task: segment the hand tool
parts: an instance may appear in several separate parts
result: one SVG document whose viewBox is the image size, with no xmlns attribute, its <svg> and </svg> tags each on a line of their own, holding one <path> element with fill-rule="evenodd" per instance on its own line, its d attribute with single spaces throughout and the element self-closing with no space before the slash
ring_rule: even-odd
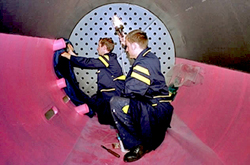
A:
<svg viewBox="0 0 250 165">
<path fill-rule="evenodd" d="M 101 147 L 105 149 L 110 153 L 118 158 L 120 157 L 120 155 L 110 149 L 106 148 L 105 146 L 101 145 Z"/>
</svg>

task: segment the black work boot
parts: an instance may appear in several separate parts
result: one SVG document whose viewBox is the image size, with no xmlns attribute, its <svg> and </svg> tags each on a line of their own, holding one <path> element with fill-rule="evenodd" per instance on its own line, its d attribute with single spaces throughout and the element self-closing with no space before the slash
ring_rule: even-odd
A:
<svg viewBox="0 0 250 165">
<path fill-rule="evenodd" d="M 148 150 L 147 150 L 141 145 L 138 146 L 130 150 L 130 152 L 126 153 L 124 156 L 124 162 L 132 162 L 138 160 L 142 157 L 147 153 L 150 151 Z"/>
</svg>

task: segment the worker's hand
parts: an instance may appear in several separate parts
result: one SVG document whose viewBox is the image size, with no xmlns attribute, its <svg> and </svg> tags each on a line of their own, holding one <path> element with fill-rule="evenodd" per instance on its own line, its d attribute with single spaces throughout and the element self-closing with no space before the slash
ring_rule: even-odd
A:
<svg viewBox="0 0 250 165">
<path fill-rule="evenodd" d="M 78 55 L 76 54 L 72 51 L 71 50 L 67 52 L 71 55 L 76 56 Z"/>
<path fill-rule="evenodd" d="M 64 58 L 70 59 L 71 55 L 69 53 L 65 52 L 61 54 L 62 57 L 66 57 Z"/>
<path fill-rule="evenodd" d="M 71 44 L 67 44 L 67 52 L 71 55 L 78 56 L 74 53 L 74 49 L 72 45 Z"/>
</svg>

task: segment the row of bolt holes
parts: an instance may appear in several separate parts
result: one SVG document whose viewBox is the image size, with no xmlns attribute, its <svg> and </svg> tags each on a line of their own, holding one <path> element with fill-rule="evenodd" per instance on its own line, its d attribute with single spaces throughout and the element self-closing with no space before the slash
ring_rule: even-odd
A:
<svg viewBox="0 0 250 165">
<path fill-rule="evenodd" d="M 111 27 L 108 29 L 111 31 L 114 29 Z M 164 36 L 167 35 L 165 31 L 163 34 Z M 130 27 L 129 30 L 130 31 L 134 28 Z M 108 35 L 107 31 L 106 33 L 105 31 L 104 35 Z M 100 31 L 104 30 L 102 29 L 104 28 L 99 28 Z M 75 36 L 78 36 L 78 33 L 75 33 Z M 86 36 L 89 34 L 87 33 L 83 34 Z M 94 28 L 90 28 L 90 31 L 94 30 L 92 29 Z M 98 35 L 98 33 L 93 33 L 96 35 Z M 141 26 L 139 29 L 142 30 Z M 155 35 L 156 35 L 156 33 L 152 33 Z M 82 28 L 79 29 L 82 31 Z M 161 28 L 158 28 L 159 31 Z M 128 34 L 126 32 L 123 33 Z M 148 28 L 151 29 L 152 31 L 152 28 Z M 115 36 L 115 31 L 114 34 Z"/>
<path fill-rule="evenodd" d="M 161 40 L 163 38 L 159 37 L 158 40 Z M 75 36 L 79 35 L 77 34 L 79 33 L 75 33 Z M 89 33 L 85 33 L 85 36 L 89 35 L 87 34 Z M 151 36 L 150 38 L 149 36 L 149 40 L 152 40 Z M 80 38 L 81 42 L 83 39 L 84 38 Z M 98 35 L 97 31 L 96 33 L 93 34 Z M 166 35 L 166 33 L 163 33 L 163 35 Z M 93 38 L 90 38 L 90 40 L 93 40 Z M 156 35 L 156 33 L 152 33 L 155 35 Z M 107 33 L 104 34 L 107 35 Z M 94 44 L 97 45 L 97 43 Z M 115 34 L 114 33 L 114 35 L 115 35 Z M 166 44 L 165 43 L 165 45 L 166 45 Z"/>
<path fill-rule="evenodd" d="M 109 24 L 106 22 L 104 22 L 105 27 L 107 25 Z M 128 25 L 127 24 L 127 22 L 124 22 L 124 26 Z M 95 21 L 94 25 L 98 25 L 97 21 L 96 23 Z M 145 27 L 147 24 L 147 22 L 144 22 Z M 86 26 L 88 26 L 88 23 L 83 24 Z M 134 22 L 134 25 L 137 25 L 137 22 Z M 155 21 L 153 25 L 157 25 L 157 24 Z M 129 20 L 132 20 L 132 18 L 129 18 Z M 152 30 L 152 28 L 149 28 L 149 30 Z M 103 18 L 100 18 L 101 21 Z M 112 20 L 112 18 L 109 19 Z M 141 18 L 138 19 L 141 20 Z M 82 28 L 79 29 L 82 30 Z M 158 29 L 161 30 L 161 28 Z M 92 19 L 91 18 L 91 20 L 92 20 Z"/>
<path fill-rule="evenodd" d="M 109 30 L 111 31 L 114 29 L 111 27 L 109 27 Z M 94 29 L 92 27 L 88 30 L 92 31 Z M 98 29 L 101 31 L 104 29 L 101 27 Z M 132 28 L 132 27 L 130 27 L 129 29 L 131 32 Z M 165 31 L 163 34 L 163 35 L 167 35 Z M 150 27 L 147 29 L 152 30 L 152 28 Z M 159 26 L 158 30 L 160 31 L 161 29 Z M 80 28 L 80 31 L 84 30 L 82 29 L 84 28 Z M 79 35 L 77 34 L 79 33 L 75 33 L 75 36 Z M 140 30 L 143 30 L 141 29 L 143 28 L 139 27 Z M 85 35 L 88 35 L 88 33 L 85 33 Z M 98 24 L 96 23 L 95 23 L 96 25 Z M 97 35 L 97 33 L 94 34 Z M 107 33 L 104 34 L 107 35 Z M 156 33 L 153 34 L 156 35 Z M 136 24 L 138 23 L 133 23 Z M 144 22 L 144 24 L 145 24 L 145 23 Z M 125 33 L 126 33 L 126 32 L 125 31 Z"/>
<path fill-rule="evenodd" d="M 99 34 L 97 32 L 93 34 L 97 36 Z M 162 40 L 161 36 L 160 38 L 159 36 L 158 40 Z M 147 39 L 152 40 L 152 38 L 150 37 Z M 75 36 L 79 35 L 77 34 L 79 33 L 75 33 Z M 89 33 L 85 33 L 85 36 L 89 35 L 87 34 Z M 80 41 L 84 40 L 82 39 L 84 38 L 80 38 Z M 94 38 L 90 38 L 91 42 L 93 39 Z M 104 35 L 109 35 L 106 33 L 104 33 Z M 85 45 L 88 45 L 88 43 L 85 43 Z M 156 33 L 152 33 L 155 35 L 156 35 Z M 166 33 L 162 34 L 165 35 L 166 35 Z M 97 42 L 94 44 L 97 45 Z M 165 45 L 166 45 L 165 41 L 164 44 Z M 77 42 L 76 45 L 77 46 L 78 46 Z M 115 32 L 114 35 L 116 35 Z M 153 44 L 156 45 L 156 43 Z M 126 33 L 125 32 L 125 34 L 126 34 Z"/>
<path fill-rule="evenodd" d="M 99 13 L 95 12 L 94 15 L 97 15 Z M 127 15 L 127 12 L 122 13 L 125 15 Z M 135 17 L 137 14 L 135 11 L 134 13 Z M 115 12 L 112 14 L 117 15 L 117 13 Z M 144 16 L 148 15 L 146 14 L 148 13 L 144 13 Z M 121 12 L 122 8 L 119 8 L 119 9 Z M 111 6 L 109 9 L 110 10 L 112 10 Z M 105 15 L 107 15 L 106 11 L 104 14 Z M 129 8 L 129 10 L 132 10 L 132 8 Z M 118 13 L 121 14 L 120 12 Z M 150 19 L 151 21 L 151 18 Z"/>
<path fill-rule="evenodd" d="M 165 42 L 163 42 L 163 45 L 167 45 L 167 43 Z M 86 41 L 85 45 L 88 46 L 89 45 Z M 158 43 L 155 42 L 152 44 L 156 45 Z M 78 43 L 75 43 L 75 46 L 78 46 Z M 150 38 L 149 36 L 149 40 L 152 40 L 151 36 Z M 84 38 L 80 38 L 81 42 L 83 39 Z M 96 41 L 94 44 L 97 45 L 98 45 Z M 93 40 L 93 38 L 90 38 L 90 40 Z M 161 40 L 160 36 L 158 39 Z M 169 48 L 168 48 L 169 50 L 171 49 Z M 159 47 L 159 49 L 160 49 L 160 48 Z"/>
</svg>

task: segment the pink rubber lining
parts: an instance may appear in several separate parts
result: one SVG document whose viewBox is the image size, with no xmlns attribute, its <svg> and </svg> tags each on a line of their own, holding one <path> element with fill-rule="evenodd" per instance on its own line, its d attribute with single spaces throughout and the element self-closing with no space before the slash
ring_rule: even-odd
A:
<svg viewBox="0 0 250 165">
<path fill-rule="evenodd" d="M 53 47 L 53 51 L 54 51 L 65 48 L 66 46 L 66 44 L 63 38 L 61 38 L 57 40 L 54 40 Z"/>
<path fill-rule="evenodd" d="M 77 112 L 81 115 L 83 115 L 89 112 L 89 108 L 87 104 L 82 104 L 82 105 L 75 107 L 75 111 Z"/>
<path fill-rule="evenodd" d="M 57 78 L 53 69 L 53 46 L 54 40 L 14 35 L 0 34 L 0 43 L 2 52 L 0 63 L 0 93 L 0 107 L 1 111 L 0 122 L 0 135 L 1 145 L 0 164 L 115 164 L 125 164 L 122 158 L 124 154 L 118 149 L 113 149 L 122 156 L 117 158 L 105 151 L 100 145 L 110 148 L 112 143 L 116 142 L 116 132 L 107 126 L 99 124 L 96 117 L 90 119 L 77 113 L 74 105 L 70 102 L 64 103 L 62 99 L 65 95 L 64 91 L 57 84 Z M 240 72 L 177 58 L 177 63 L 184 63 L 196 65 L 202 67 L 205 71 L 203 84 L 191 87 L 180 87 L 173 103 L 175 107 L 172 126 L 169 130 L 163 143 L 157 150 L 145 155 L 141 160 L 133 164 L 231 164 L 250 164 L 250 115 L 249 111 L 250 97 L 250 75 Z M 59 110 L 51 120 L 47 120 L 43 115 L 52 108 Z"/>
<path fill-rule="evenodd" d="M 57 85 L 61 90 L 61 88 L 65 88 L 67 86 L 64 78 L 60 78 L 62 79 L 57 80 Z"/>
<path fill-rule="evenodd" d="M 64 91 L 57 86 L 57 78 L 54 72 L 53 63 L 53 44 L 54 40 L 39 38 L 14 35 L 0 34 L 1 55 L 0 66 L 0 94 L 0 105 L 1 113 L 0 120 L 1 122 L 0 131 L 1 129 L 0 138 L 1 143 L 0 148 L 1 152 L 0 157 L 0 164 L 63 164 L 67 156 L 71 151 L 81 132 L 85 124 L 89 118 L 85 116 L 81 116 L 74 110 L 75 106 L 70 102 L 64 103 L 62 99 L 65 95 Z M 54 107 L 58 108 L 58 112 L 51 120 L 47 120 L 44 115 L 49 110 Z"/>
</svg>

